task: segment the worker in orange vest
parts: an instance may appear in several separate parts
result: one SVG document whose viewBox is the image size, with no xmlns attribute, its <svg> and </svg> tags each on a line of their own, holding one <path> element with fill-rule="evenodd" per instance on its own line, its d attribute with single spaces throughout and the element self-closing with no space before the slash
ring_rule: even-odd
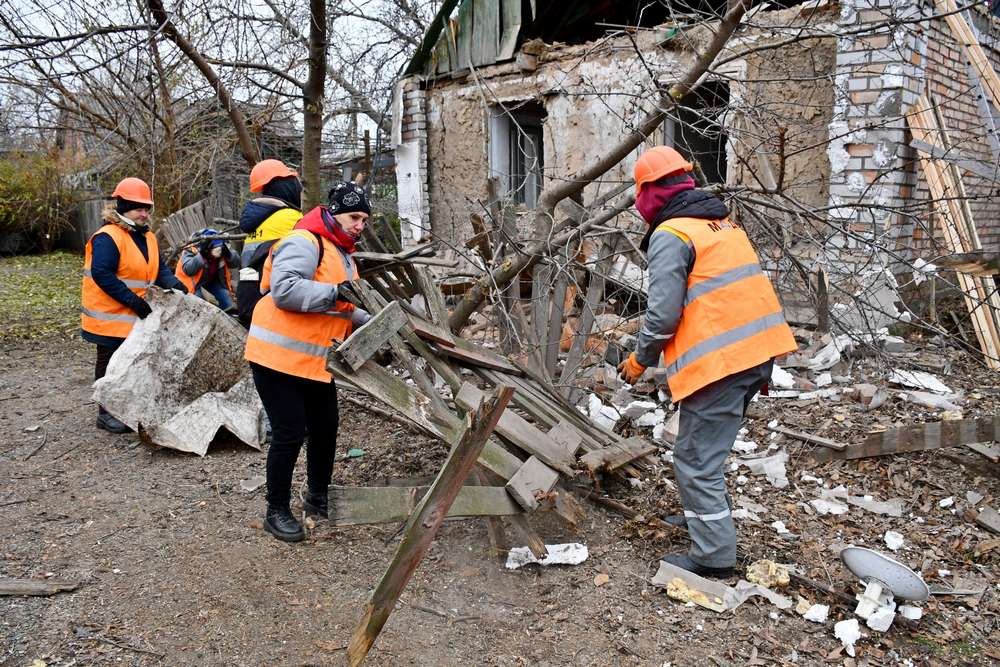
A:
<svg viewBox="0 0 1000 667">
<path fill-rule="evenodd" d="M 264 294 L 254 309 L 245 350 L 257 390 L 271 424 L 272 436 L 266 467 L 267 505 L 264 528 L 280 540 L 294 542 L 304 539 L 303 527 L 290 511 L 292 472 L 307 433 L 307 489 L 301 500 L 305 515 L 325 519 L 328 515 L 328 490 L 332 474 L 339 421 L 336 386 L 325 364 L 332 342 L 345 340 L 355 328 L 371 318 L 368 313 L 342 298 L 341 289 L 359 276 L 352 254 L 371 213 L 370 203 L 362 187 L 341 181 L 329 192 L 328 205 L 316 207 L 301 218 L 292 231 L 274 244 L 261 272 L 261 290 Z"/>
<path fill-rule="evenodd" d="M 257 163 L 250 172 L 249 189 L 258 196 L 247 202 L 239 218 L 239 228 L 247 234 L 241 254 L 241 266 L 236 292 L 239 320 L 244 327 L 249 328 L 254 308 L 261 297 L 260 282 L 262 268 L 272 246 L 290 231 L 302 217 L 300 209 L 302 186 L 297 173 L 278 159 L 266 159 Z"/>
<path fill-rule="evenodd" d="M 230 269 L 239 266 L 239 258 L 222 239 L 215 238 L 206 238 L 195 245 L 186 247 L 182 252 L 175 269 L 175 275 L 187 288 L 190 293 L 202 297 L 203 290 L 211 293 L 220 309 L 235 316 L 236 312 Z M 218 236 L 220 232 L 209 227 L 196 232 L 195 237 L 209 237 Z"/>
<path fill-rule="evenodd" d="M 95 380 L 104 377 L 111 357 L 131 331 L 136 321 L 147 317 L 152 310 L 144 298 L 148 286 L 154 284 L 187 292 L 185 288 L 161 262 L 157 240 L 148 226 L 153 201 L 150 186 L 138 178 L 124 178 L 111 193 L 115 203 L 106 206 L 102 214 L 104 223 L 86 243 L 81 297 L 82 305 L 81 326 L 83 339 L 96 345 Z M 113 433 L 127 433 L 130 428 L 100 406 L 96 426 Z"/>
<path fill-rule="evenodd" d="M 636 208 L 649 226 L 640 248 L 647 253 L 649 282 L 647 309 L 634 352 L 618 367 L 624 382 L 635 384 L 648 366 L 656 366 L 662 356 L 673 403 L 679 403 L 679 432 L 673 452 L 674 471 L 691 543 L 688 552 L 667 554 L 661 559 L 702 576 L 731 576 L 736 562 L 736 536 L 724 474 L 724 463 L 735 441 L 749 402 L 770 380 L 774 358 L 794 351 L 797 346 L 771 283 L 761 269 L 757 255 L 743 229 L 730 219 L 728 207 L 714 195 L 695 189 L 691 165 L 675 149 L 661 145 L 642 153 L 635 166 Z"/>
</svg>

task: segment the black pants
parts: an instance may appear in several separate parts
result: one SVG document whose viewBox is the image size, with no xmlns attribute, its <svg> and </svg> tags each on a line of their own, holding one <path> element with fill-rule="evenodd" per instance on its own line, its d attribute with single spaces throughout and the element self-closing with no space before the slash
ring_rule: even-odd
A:
<svg viewBox="0 0 1000 667">
<path fill-rule="evenodd" d="M 259 281 L 241 280 L 237 283 L 236 292 L 236 297 L 238 313 L 238 320 L 246 329 L 250 328 L 251 321 L 254 308 L 258 301 L 262 298 Z"/>
<path fill-rule="evenodd" d="M 306 434 L 308 434 L 307 459 L 307 483 L 310 490 L 325 493 L 330 485 L 336 449 L 336 441 L 339 422 L 336 387 L 333 381 L 325 383 L 294 376 L 251 363 L 254 382 L 271 424 L 272 438 L 268 452 L 266 469 L 267 501 L 269 507 L 287 508 L 290 502 L 293 471 Z"/>
<path fill-rule="evenodd" d="M 96 345 L 96 356 L 94 377 L 95 381 L 105 376 L 108 365 L 115 351 L 121 346 L 121 342 L 113 345 Z M 106 414 L 107 411 L 99 404 L 99 414 Z"/>
</svg>

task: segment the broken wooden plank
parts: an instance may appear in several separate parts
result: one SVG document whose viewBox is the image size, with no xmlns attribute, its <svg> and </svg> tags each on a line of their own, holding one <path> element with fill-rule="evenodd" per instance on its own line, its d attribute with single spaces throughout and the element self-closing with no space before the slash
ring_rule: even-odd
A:
<svg viewBox="0 0 1000 667">
<path fill-rule="evenodd" d="M 959 446 L 973 443 L 1000 440 L 1000 415 L 975 419 L 950 420 L 913 425 L 905 427 L 872 433 L 861 443 L 848 445 L 844 451 L 817 450 L 812 453 L 813 457 L 819 460 L 864 458 L 931 450 L 943 447 Z"/>
<path fill-rule="evenodd" d="M 528 422 L 512 411 L 505 411 L 501 417 L 496 431 L 503 439 L 526 452 L 536 456 L 543 462 L 561 472 L 570 476 L 574 474 L 572 466 L 575 461 L 561 446 L 548 438 L 547 434 Z M 466 382 L 455 397 L 456 403 L 465 409 L 470 410 L 480 403 L 484 395 L 482 390 Z"/>
<path fill-rule="evenodd" d="M 357 370 L 397 333 L 408 322 L 398 302 L 392 301 L 363 325 L 356 330 L 341 344 L 337 348 L 337 353 L 352 370 Z"/>
<path fill-rule="evenodd" d="M 768 425 L 768 430 L 785 435 L 794 439 L 811 444 L 819 445 L 837 451 L 842 451 L 847 449 L 847 445 L 843 443 L 837 442 L 824 437 L 792 430 L 778 425 L 772 426 Z"/>
<path fill-rule="evenodd" d="M 360 391 L 385 404 L 434 437 L 439 438 L 450 446 L 455 445 L 462 422 L 456 415 L 438 415 L 428 407 L 429 403 L 420 393 L 413 390 L 404 382 L 370 360 L 356 371 L 352 371 L 331 353 L 327 361 L 327 368 L 339 382 L 344 382 L 355 387 Z M 479 463 L 502 477 L 506 482 L 522 464 L 521 460 L 495 442 L 489 442 L 484 446 Z"/>
<path fill-rule="evenodd" d="M 987 506 L 981 509 L 976 518 L 976 524 L 995 533 L 1000 533 L 1000 514 L 991 507 Z"/>
<path fill-rule="evenodd" d="M 580 457 L 580 461 L 591 474 L 601 470 L 613 471 L 643 456 L 656 452 L 658 447 L 640 437 L 633 437 L 609 445 L 601 449 L 590 452 Z"/>
<path fill-rule="evenodd" d="M 60 592 L 76 590 L 80 582 L 51 579 L 34 579 L 0 578 L 0 596 L 46 596 L 56 594 Z"/>
<path fill-rule="evenodd" d="M 408 313 L 410 324 L 417 336 L 423 339 L 448 347 L 454 347 L 455 341 L 452 335 L 447 329 L 437 326 L 418 316 Z"/>
<path fill-rule="evenodd" d="M 966 446 L 973 451 L 977 452 L 991 461 L 991 462 L 996 463 L 1000 462 L 1000 450 L 985 443 L 968 443 Z"/>
<path fill-rule="evenodd" d="M 498 422 L 513 394 L 513 388 L 500 386 L 490 397 L 475 406 L 466 417 L 464 434 L 452 449 L 436 479 L 412 515 L 392 561 L 381 579 L 352 634 L 347 653 L 349 664 L 354 667 L 362 663 L 398 601 L 403 589 L 426 554 L 442 523 L 463 486 L 483 448 Z"/>
<path fill-rule="evenodd" d="M 360 525 L 399 522 L 405 521 L 429 489 L 425 486 L 345 487 L 330 486 L 330 523 L 336 526 Z M 465 486 L 460 491 L 448 512 L 448 517 L 504 516 L 523 512 L 522 508 L 512 500 L 503 487 Z"/>
<path fill-rule="evenodd" d="M 519 375 L 521 371 L 504 358 L 483 348 L 479 348 L 461 339 L 456 337 L 450 347 L 444 346 L 438 351 L 442 354 L 465 364 L 503 371 L 508 374 Z"/>
<path fill-rule="evenodd" d="M 539 495 L 547 495 L 557 483 L 559 478 L 559 473 L 543 463 L 537 456 L 531 456 L 508 481 L 505 488 L 510 495 L 520 506 L 529 511 L 535 511 L 539 506 Z"/>
<path fill-rule="evenodd" d="M 561 420 L 547 432 L 548 437 L 559 445 L 571 456 L 575 456 L 581 445 L 583 439 L 582 435 L 567 422 L 565 420 Z"/>
</svg>

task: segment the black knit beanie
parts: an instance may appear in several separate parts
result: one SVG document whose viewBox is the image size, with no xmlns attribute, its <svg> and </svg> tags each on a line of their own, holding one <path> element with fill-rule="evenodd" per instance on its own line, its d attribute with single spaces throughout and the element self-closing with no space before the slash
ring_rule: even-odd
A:
<svg viewBox="0 0 1000 667">
<path fill-rule="evenodd" d="M 344 181 L 338 181 L 328 193 L 328 211 L 334 215 L 353 212 L 363 212 L 371 215 L 371 206 L 364 189 L 356 184 Z"/>
<path fill-rule="evenodd" d="M 129 201 L 120 197 L 116 197 L 116 209 L 118 213 L 123 215 L 129 211 L 144 208 L 149 209 L 153 208 L 149 204 L 138 202 Z"/>
</svg>

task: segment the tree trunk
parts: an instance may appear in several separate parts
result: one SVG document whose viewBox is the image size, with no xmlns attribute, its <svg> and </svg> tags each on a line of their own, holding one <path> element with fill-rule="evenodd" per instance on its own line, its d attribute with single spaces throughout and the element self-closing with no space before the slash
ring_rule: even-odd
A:
<svg viewBox="0 0 1000 667">
<path fill-rule="evenodd" d="M 308 56 L 309 73 L 303 92 L 303 139 L 301 173 L 303 186 L 302 205 L 304 211 L 312 208 L 322 202 L 320 164 L 323 123 L 323 101 L 325 88 L 327 48 L 326 0 L 310 0 L 310 26 Z"/>
<path fill-rule="evenodd" d="M 552 230 L 556 206 L 564 199 L 582 191 L 584 187 L 603 175 L 637 148 L 665 119 L 667 111 L 698 86 L 699 80 L 706 72 L 738 27 L 742 18 L 755 0 L 734 0 L 721 20 L 711 43 L 681 80 L 661 96 L 656 109 L 647 115 L 635 130 L 600 158 L 564 180 L 559 180 L 542 191 L 533 218 L 536 238 L 548 238 Z M 539 258 L 529 251 L 486 276 L 468 291 L 451 315 L 449 322 L 452 331 L 457 334 L 487 297 L 491 289 L 501 290 L 523 270 L 537 262 Z"/>
<path fill-rule="evenodd" d="M 243 158 L 251 169 L 260 159 L 258 149 L 251 136 L 244 116 L 232 99 L 227 88 L 223 84 L 215 71 L 198 50 L 184 37 L 178 31 L 165 11 L 161 0 L 147 0 L 148 6 L 155 21 L 162 26 L 162 31 L 188 58 L 199 70 L 215 91 L 222 107 L 226 109 L 237 136 Z"/>
</svg>

